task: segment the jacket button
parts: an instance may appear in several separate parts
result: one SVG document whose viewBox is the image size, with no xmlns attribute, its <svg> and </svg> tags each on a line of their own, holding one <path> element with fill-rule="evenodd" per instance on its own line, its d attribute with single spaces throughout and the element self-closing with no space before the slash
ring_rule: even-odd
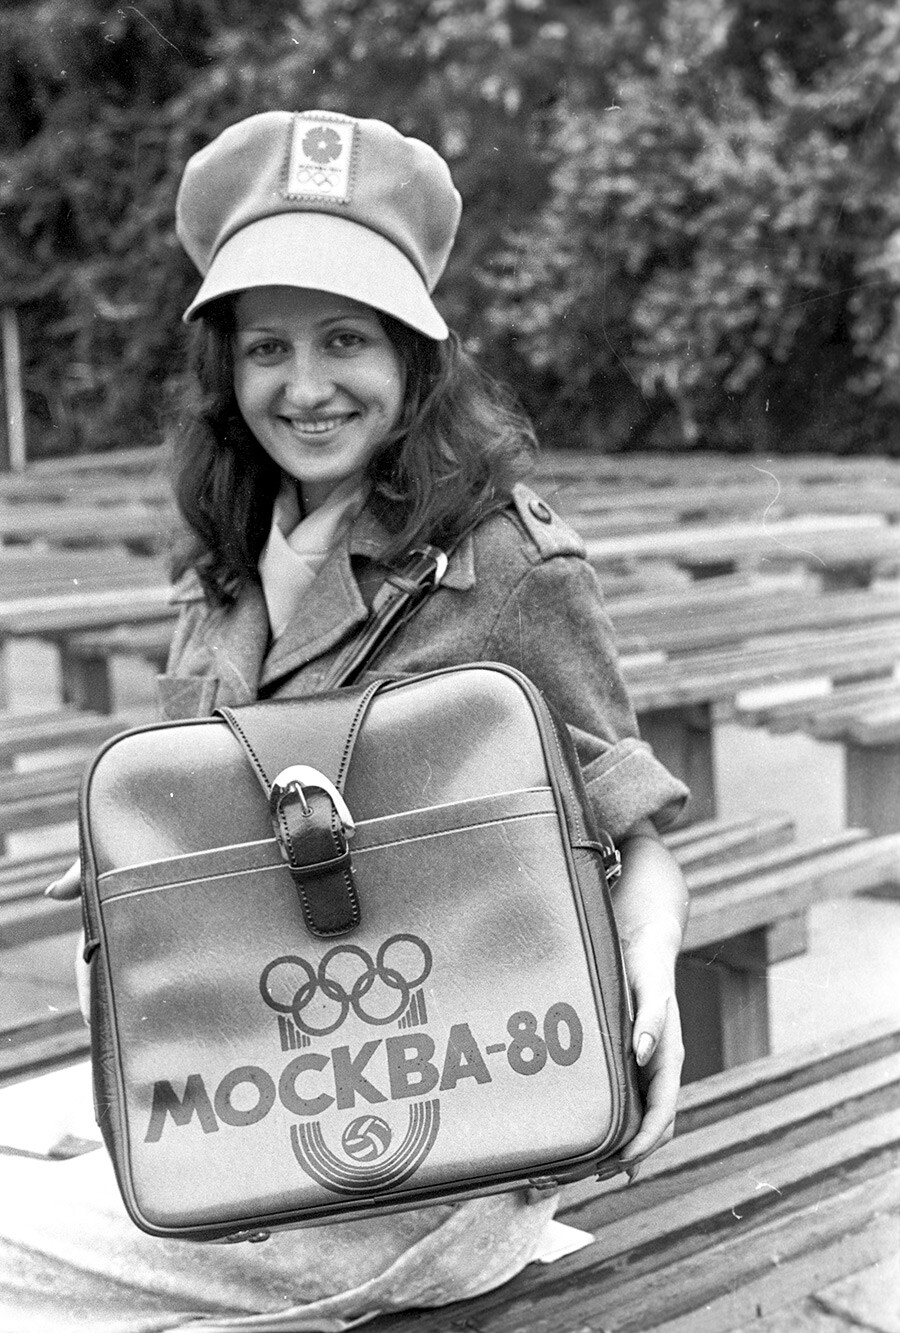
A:
<svg viewBox="0 0 900 1333">
<path fill-rule="evenodd" d="M 544 502 L 538 499 L 534 499 L 529 502 L 529 509 L 532 515 L 539 521 L 543 523 L 548 524 L 552 522 L 552 513 Z"/>
</svg>

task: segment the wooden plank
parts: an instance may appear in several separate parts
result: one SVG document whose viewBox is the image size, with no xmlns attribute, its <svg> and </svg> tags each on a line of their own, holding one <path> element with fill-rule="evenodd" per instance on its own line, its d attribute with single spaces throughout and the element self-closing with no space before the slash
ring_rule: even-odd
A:
<svg viewBox="0 0 900 1333">
<path fill-rule="evenodd" d="M 98 746 L 113 735 L 150 719 L 146 716 L 128 713 L 113 716 L 71 709 L 59 709 L 44 713 L 0 716 L 0 762 L 6 763 L 20 755 L 73 747 L 85 748 Z"/>
<path fill-rule="evenodd" d="M 820 562 L 824 564 L 842 559 L 876 558 L 900 555 L 900 534 L 877 516 L 833 517 L 807 517 L 769 522 L 728 523 L 720 525 L 683 525 L 677 530 L 619 536 L 608 539 L 589 536 L 585 538 L 588 559 L 595 565 L 650 557 L 669 559 L 694 565 L 752 558 L 795 563 Z"/>
<path fill-rule="evenodd" d="M 141 656 L 151 661 L 165 661 L 173 631 L 172 622 L 154 621 L 139 625 L 118 625 L 107 630 L 81 631 L 72 635 L 67 644 L 67 650 L 71 657 L 98 658 L 106 659 L 118 654 Z"/>
<path fill-rule="evenodd" d="M 20 901 L 3 902 L 0 908 L 0 950 L 9 949 L 44 939 L 54 938 L 79 930 L 82 921 L 80 900 L 56 901 L 43 897 L 43 888 L 50 882 L 49 878 L 37 893 Z"/>
<path fill-rule="evenodd" d="M 156 508 L 130 503 L 108 506 L 22 504 L 0 504 L 0 540 L 21 542 L 42 539 L 52 543 L 82 542 L 98 546 L 118 542 L 149 542 L 160 546 L 170 534 L 172 523 L 171 517 Z"/>
<path fill-rule="evenodd" d="M 693 704 L 732 700 L 741 693 L 757 687 L 801 679 L 839 678 L 843 676 L 875 675 L 892 671 L 900 657 L 900 638 L 893 622 L 865 632 L 846 630 L 839 636 L 828 633 L 815 636 L 783 636 L 763 642 L 748 642 L 739 649 L 686 655 L 679 658 L 621 658 L 622 673 L 638 713 Z"/>
<path fill-rule="evenodd" d="M 68 849 L 32 857 L 4 857 L 0 863 L 0 911 L 12 903 L 36 897 L 41 897 L 48 884 L 66 871 L 78 854 L 77 838 L 73 837 L 72 846 Z"/>
<path fill-rule="evenodd" d="M 689 825 L 673 834 L 667 834 L 664 839 L 683 869 L 690 867 L 694 871 L 710 866 L 722 864 L 738 856 L 754 856 L 787 845 L 793 841 L 795 831 L 793 821 L 787 815 L 773 815 L 735 824 L 720 824 L 716 821 Z M 690 837 L 691 829 L 696 829 L 695 837 Z"/>
<path fill-rule="evenodd" d="M 900 484 L 886 485 L 880 480 L 859 480 L 851 486 L 831 480 L 791 481 L 774 491 L 772 480 L 759 475 L 752 479 L 736 475 L 709 485 L 635 485 L 627 483 L 616 486 L 581 488 L 571 485 L 559 492 L 559 511 L 573 524 L 599 516 L 625 512 L 674 511 L 684 519 L 721 520 L 730 515 L 776 519 L 799 514 L 877 514 L 891 518 L 900 514 Z"/>
<path fill-rule="evenodd" d="M 762 704 L 739 702 L 736 709 L 737 720 L 748 725 L 761 725 L 776 733 L 784 733 L 830 723 L 831 719 L 851 717 L 871 703 L 890 702 L 900 696 L 900 681 L 893 677 L 880 677 L 875 679 L 832 687 L 827 693 L 818 693 L 802 698 Z"/>
<path fill-rule="evenodd" d="M 612 1255 L 591 1246 L 541 1272 L 533 1265 L 500 1290 L 455 1306 L 376 1319 L 369 1326 L 374 1333 L 458 1333 L 463 1329 L 484 1333 L 645 1333 L 725 1333 L 755 1318 L 757 1305 L 769 1312 L 897 1250 L 895 1210 L 900 1200 L 900 1170 L 888 1160 L 880 1175 L 851 1177 L 840 1191 L 804 1197 L 801 1208 L 775 1210 L 771 1222 L 760 1223 L 755 1210 L 741 1214 L 735 1205 L 715 1220 L 642 1245 L 630 1227 L 622 1226 L 617 1250 Z"/>
<path fill-rule="evenodd" d="M 706 608 L 698 607 L 683 615 L 681 607 L 625 616 L 614 602 L 610 608 L 619 648 L 622 653 L 661 649 L 671 654 L 698 651 L 743 642 L 752 638 L 789 631 L 794 634 L 805 628 L 834 632 L 852 626 L 869 626 L 886 619 L 900 625 L 900 594 L 864 590 L 848 593 L 802 591 L 797 595 L 781 591 L 735 599 L 729 607 Z"/>
<path fill-rule="evenodd" d="M 767 1056 L 765 1060 L 733 1068 L 680 1090 L 677 1131 L 679 1137 L 730 1117 L 779 1100 L 795 1092 L 817 1084 L 827 1085 L 847 1071 L 877 1064 L 900 1052 L 900 1030 L 893 1016 L 862 1027 L 829 1034 L 816 1042 Z"/>
<path fill-rule="evenodd" d="M 0 1031 L 0 1085 L 85 1056 L 90 1051 L 90 1035 L 77 1004 L 54 1013 L 36 1016 L 30 1020 L 12 1025 Z"/>
<path fill-rule="evenodd" d="M 77 817 L 79 786 L 87 760 L 80 760 L 37 772 L 0 774 L 0 832 L 9 833 L 51 824 L 69 822 Z"/>
<path fill-rule="evenodd" d="M 71 598 L 71 604 L 42 607 L 35 604 L 25 611 L 18 608 L 7 610 L 0 609 L 0 635 L 8 637 L 37 637 L 60 639 L 73 633 L 113 627 L 122 624 L 156 623 L 167 625 L 170 633 L 177 610 L 166 601 L 166 589 L 121 589 L 116 592 L 115 598 L 89 599 Z"/>
<path fill-rule="evenodd" d="M 831 898 L 851 895 L 897 882 L 900 871 L 900 834 L 896 833 L 864 840 L 823 852 L 820 857 L 812 848 L 807 859 L 745 876 L 736 889 L 733 883 L 716 884 L 706 871 L 698 873 L 696 885 L 688 874 L 691 890 L 691 912 L 685 935 L 685 950 L 693 950 L 752 930 Z"/>
</svg>

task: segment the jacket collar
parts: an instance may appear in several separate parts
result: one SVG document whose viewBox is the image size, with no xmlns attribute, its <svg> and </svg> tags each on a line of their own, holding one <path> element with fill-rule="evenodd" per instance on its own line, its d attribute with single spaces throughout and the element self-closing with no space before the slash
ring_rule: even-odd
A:
<svg viewBox="0 0 900 1333">
<path fill-rule="evenodd" d="M 365 622 L 369 611 L 352 561 L 368 562 L 371 568 L 360 570 L 364 587 L 373 594 L 388 571 L 379 562 L 389 542 L 389 533 L 367 508 L 354 522 L 347 537 L 337 545 L 319 571 L 306 596 L 302 613 L 294 617 L 278 641 L 267 651 L 270 631 L 262 590 L 254 584 L 244 589 L 236 605 L 227 612 L 210 610 L 204 631 L 204 642 L 214 662 L 216 673 L 223 683 L 229 704 L 253 701 L 260 687 L 268 687 L 335 647 Z M 456 591 L 470 590 L 476 583 L 473 538 L 469 533 L 453 552 L 441 586 Z M 176 585 L 171 600 L 181 603 L 203 600 L 203 593 L 197 576 L 190 572 Z"/>
</svg>

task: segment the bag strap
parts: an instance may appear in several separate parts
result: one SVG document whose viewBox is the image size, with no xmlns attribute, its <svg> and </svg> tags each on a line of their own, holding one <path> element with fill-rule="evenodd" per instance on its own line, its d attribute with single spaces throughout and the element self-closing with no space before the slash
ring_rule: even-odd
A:
<svg viewBox="0 0 900 1333">
<path fill-rule="evenodd" d="M 305 730 L 303 764 L 296 764 L 296 745 L 285 710 L 297 709 L 297 700 L 270 701 L 233 709 L 226 707 L 216 710 L 239 742 L 267 798 L 275 836 L 297 890 L 307 928 L 318 937 L 343 934 L 360 924 L 361 914 L 348 843 L 354 831 L 354 821 L 341 792 L 358 733 L 372 699 L 385 683 L 380 682 L 303 699 Z"/>
<path fill-rule="evenodd" d="M 354 684 L 378 654 L 442 581 L 451 557 L 462 543 L 487 517 L 508 507 L 509 500 L 497 500 L 481 510 L 444 549 L 426 544 L 409 552 L 399 569 L 389 574 L 374 598 L 369 617 L 358 634 L 338 657 L 320 688 L 327 691 Z"/>
<path fill-rule="evenodd" d="M 429 544 L 409 553 L 400 569 L 389 575 L 376 594 L 369 617 L 358 634 L 337 658 L 321 687 L 325 691 L 346 687 L 356 682 L 364 670 L 404 622 L 430 593 L 440 585 L 449 562 L 449 553 Z"/>
</svg>

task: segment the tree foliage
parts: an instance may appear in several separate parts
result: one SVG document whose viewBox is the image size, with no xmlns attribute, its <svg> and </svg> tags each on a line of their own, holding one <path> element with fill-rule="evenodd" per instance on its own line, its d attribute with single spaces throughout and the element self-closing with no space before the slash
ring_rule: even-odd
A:
<svg viewBox="0 0 900 1333">
<path fill-rule="evenodd" d="M 761 450 L 893 448 L 900 409 L 900 19 L 891 0 L 448 0 L 149 0 L 114 8 L 97 0 L 23 0 L 5 9 L 0 84 L 7 113 L 0 125 L 0 300 L 21 310 L 33 452 L 94 449 L 153 441 L 166 389 L 182 363 L 180 315 L 198 281 L 174 237 L 172 207 L 186 157 L 230 122 L 271 106 L 328 108 L 384 118 L 431 143 L 448 158 L 466 204 L 460 238 L 438 293 L 446 316 L 516 390 L 537 417 L 545 443 L 608 448 L 709 446 Z"/>
</svg>

